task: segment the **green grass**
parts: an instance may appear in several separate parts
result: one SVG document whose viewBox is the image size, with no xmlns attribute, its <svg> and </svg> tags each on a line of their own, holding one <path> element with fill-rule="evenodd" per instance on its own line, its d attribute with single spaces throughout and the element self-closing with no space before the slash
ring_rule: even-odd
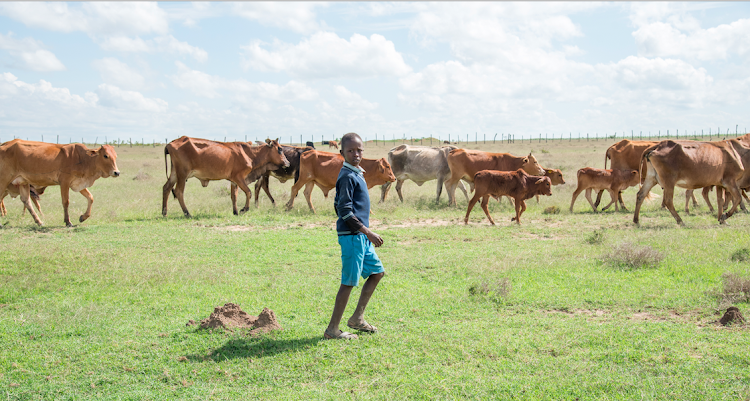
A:
<svg viewBox="0 0 750 401">
<path fill-rule="evenodd" d="M 95 199 L 92 219 L 71 229 L 64 229 L 58 189 L 50 188 L 41 199 L 46 227 L 36 228 L 28 215 L 21 216 L 19 200 L 5 200 L 9 211 L 0 238 L 0 399 L 20 399 L 386 399 L 750 399 L 750 338 L 746 327 L 724 328 L 716 324 L 724 273 L 750 279 L 750 264 L 732 255 L 750 246 L 750 216 L 739 212 L 722 226 L 702 208 L 683 216 L 687 226 L 680 229 L 669 214 L 659 208 L 660 198 L 644 207 L 641 228 L 632 225 L 632 213 L 593 213 L 582 197 L 571 214 L 568 209 L 578 167 L 602 167 L 605 141 L 542 144 L 548 152 L 536 155 L 545 167 L 561 168 L 568 183 L 553 189 L 553 196 L 529 201 L 520 227 L 509 221 L 514 212 L 507 199 L 489 207 L 498 225 L 491 228 L 479 206 L 473 210 L 469 226 L 462 225 L 467 201 L 458 194 L 458 208 L 434 204 L 434 181 L 419 187 L 407 181 L 402 205 L 393 190 L 384 204 L 378 204 L 380 188 L 371 189 L 373 204 L 372 228 L 386 240 L 378 251 L 387 271 L 368 308 L 367 318 L 382 331 L 350 342 L 321 341 L 339 284 L 340 254 L 335 238 L 333 204 L 314 191 L 315 216 L 309 212 L 301 193 L 291 213 L 284 210 L 291 184 L 270 183 L 278 207 L 273 208 L 262 193 L 260 208 L 233 217 L 226 182 L 215 182 L 203 189 L 195 179 L 188 182 L 185 199 L 194 219 L 184 219 L 176 201 L 170 198 L 168 218 L 161 218 L 161 187 L 165 181 L 161 148 L 116 147 L 122 178 L 99 179 L 91 189 Z M 274 311 L 285 330 L 254 338 L 242 332 L 201 331 L 185 323 L 207 317 L 215 306 L 236 302 L 248 313 L 257 314 L 266 306 Z M 603 258 L 622 242 L 655 249 L 665 257 L 655 268 L 621 269 L 603 262 Z M 535 143 L 486 147 L 525 155 Z M 71 193 L 71 218 L 84 211 L 85 199 Z M 383 156 L 388 148 L 368 145 L 369 156 Z M 632 211 L 635 188 L 623 194 Z M 347 309 L 351 313 L 359 293 L 356 289 Z M 552 205 L 562 210 L 557 214 L 542 213 Z M 132 180 L 140 171 L 152 178 Z M 747 302 L 736 304 L 747 315 Z"/>
</svg>

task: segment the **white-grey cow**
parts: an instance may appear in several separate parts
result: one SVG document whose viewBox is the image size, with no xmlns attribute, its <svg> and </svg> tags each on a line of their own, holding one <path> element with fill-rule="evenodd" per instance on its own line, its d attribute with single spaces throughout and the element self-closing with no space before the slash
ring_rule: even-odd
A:
<svg viewBox="0 0 750 401">
<path fill-rule="evenodd" d="M 420 186 L 425 182 L 437 179 L 436 202 L 438 204 L 444 182 L 451 174 L 447 161 L 448 152 L 458 147 L 449 145 L 440 147 L 412 146 L 404 144 L 393 148 L 388 153 L 388 161 L 397 180 L 396 185 L 396 190 L 401 201 L 403 202 L 403 197 L 401 189 L 405 180 L 410 179 Z M 385 201 L 392 183 L 388 182 L 381 186 L 381 202 Z M 459 181 L 458 187 L 464 194 L 468 200 L 468 195 L 463 183 Z"/>
</svg>

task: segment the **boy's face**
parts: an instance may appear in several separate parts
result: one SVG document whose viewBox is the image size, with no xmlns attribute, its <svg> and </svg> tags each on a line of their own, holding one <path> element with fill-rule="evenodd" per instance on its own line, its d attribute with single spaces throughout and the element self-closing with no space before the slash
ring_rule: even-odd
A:
<svg viewBox="0 0 750 401">
<path fill-rule="evenodd" d="M 357 138 L 353 138 L 355 139 L 347 141 L 340 152 L 345 159 L 347 163 L 348 163 L 354 166 L 359 166 L 360 162 L 361 162 L 364 149 L 363 148 L 363 144 L 361 140 Z"/>
</svg>

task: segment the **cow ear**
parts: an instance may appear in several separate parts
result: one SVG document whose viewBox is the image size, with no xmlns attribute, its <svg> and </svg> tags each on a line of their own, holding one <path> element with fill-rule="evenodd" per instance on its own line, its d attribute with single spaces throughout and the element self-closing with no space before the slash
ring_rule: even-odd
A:
<svg viewBox="0 0 750 401">
<path fill-rule="evenodd" d="M 545 170 L 547 174 L 552 174 L 553 172 L 553 170 L 551 169 L 547 169 Z"/>
<path fill-rule="evenodd" d="M 529 162 L 529 158 L 527 157 L 526 156 L 523 160 L 523 164 L 525 164 Z"/>
<path fill-rule="evenodd" d="M 266 142 L 267 146 L 270 147 L 272 146 L 271 140 L 268 138 L 267 137 Z"/>
<path fill-rule="evenodd" d="M 536 184 L 542 184 L 540 183 L 544 182 L 544 178 L 546 177 L 543 177 L 539 179 L 536 182 Z"/>
</svg>

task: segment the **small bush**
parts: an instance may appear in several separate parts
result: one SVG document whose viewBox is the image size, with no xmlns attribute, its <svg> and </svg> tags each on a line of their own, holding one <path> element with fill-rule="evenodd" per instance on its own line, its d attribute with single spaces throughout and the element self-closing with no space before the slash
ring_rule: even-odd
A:
<svg viewBox="0 0 750 401">
<path fill-rule="evenodd" d="M 560 208 L 556 206 L 552 206 L 548 207 L 543 210 L 543 214 L 559 214 L 560 212 Z"/>
<path fill-rule="evenodd" d="M 741 248 L 733 253 L 731 256 L 731 260 L 733 261 L 742 262 L 746 262 L 750 261 L 750 249 L 746 248 Z"/>
<path fill-rule="evenodd" d="M 502 303 L 509 294 L 512 288 L 511 281 L 507 278 L 502 278 L 494 284 L 483 280 L 481 283 L 473 285 L 469 287 L 469 293 L 471 296 L 482 297 L 486 298 L 496 303 Z"/>
<path fill-rule="evenodd" d="M 600 230 L 595 230 L 584 240 L 589 244 L 594 245 L 598 245 L 604 242 L 605 235 L 604 234 L 604 230 L 602 229 Z"/>
<path fill-rule="evenodd" d="M 610 253 L 602 257 L 603 262 L 614 267 L 625 269 L 656 268 L 665 256 L 660 252 L 648 246 L 640 247 L 631 243 L 627 242 L 619 245 Z"/>
<path fill-rule="evenodd" d="M 541 153 L 545 154 L 549 154 L 551 152 L 545 149 L 541 149 Z"/>
<path fill-rule="evenodd" d="M 716 298 L 718 303 L 717 310 L 722 310 L 739 302 L 746 302 L 750 301 L 750 279 L 742 277 L 734 273 L 724 273 L 721 277 L 723 282 L 721 288 L 717 290 L 707 292 L 707 295 Z"/>
</svg>

